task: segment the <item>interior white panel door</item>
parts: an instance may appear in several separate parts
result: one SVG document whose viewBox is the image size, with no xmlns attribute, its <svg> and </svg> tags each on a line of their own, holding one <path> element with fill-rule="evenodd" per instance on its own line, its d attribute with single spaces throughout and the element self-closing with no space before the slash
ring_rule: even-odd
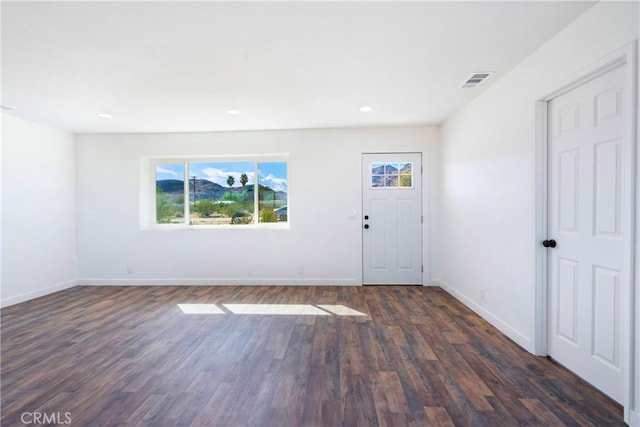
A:
<svg viewBox="0 0 640 427">
<path fill-rule="evenodd" d="M 631 221 L 629 212 L 631 176 L 631 142 L 624 138 L 623 96 L 624 92 L 624 67 L 618 67 L 550 101 L 548 107 L 548 206 L 549 210 L 548 225 L 549 239 L 544 244 L 549 246 L 548 287 L 548 352 L 550 356 L 573 371 L 618 402 L 623 400 L 621 313 L 622 286 L 629 286 L 630 275 Z"/>
<path fill-rule="evenodd" d="M 422 170 L 420 153 L 378 153 L 362 155 L 363 218 L 363 284 L 422 284 Z"/>
</svg>

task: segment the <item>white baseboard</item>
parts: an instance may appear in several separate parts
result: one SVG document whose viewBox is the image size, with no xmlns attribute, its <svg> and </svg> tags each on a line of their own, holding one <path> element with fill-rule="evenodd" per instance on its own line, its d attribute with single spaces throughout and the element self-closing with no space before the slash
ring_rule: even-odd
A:
<svg viewBox="0 0 640 427">
<path fill-rule="evenodd" d="M 362 283 L 356 279 L 328 279 L 324 278 L 312 279 L 266 279 L 229 278 L 225 279 L 81 279 L 76 282 L 80 286 L 199 286 L 265 286 L 274 286 L 278 285 L 291 286 L 360 286 Z"/>
<path fill-rule="evenodd" d="M 632 427 L 640 427 L 640 412 L 630 411 L 629 414 L 629 426 Z"/>
<path fill-rule="evenodd" d="M 57 284 L 49 287 L 26 293 L 2 299 L 0 302 L 0 307 L 6 307 L 27 301 L 40 297 L 48 295 L 52 293 L 73 287 L 78 285 L 78 282 L 74 280 Z"/>
<path fill-rule="evenodd" d="M 534 352 L 533 340 L 514 328 L 497 316 L 484 308 L 469 298 L 452 287 L 442 280 L 435 280 L 431 282 L 437 284 L 459 301 L 486 320 L 509 338 L 529 352 L 533 354 Z"/>
</svg>

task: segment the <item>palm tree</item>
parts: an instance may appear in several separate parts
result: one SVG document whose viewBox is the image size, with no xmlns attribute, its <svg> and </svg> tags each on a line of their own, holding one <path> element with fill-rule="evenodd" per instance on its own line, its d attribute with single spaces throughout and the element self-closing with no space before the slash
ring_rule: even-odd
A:
<svg viewBox="0 0 640 427">
<path fill-rule="evenodd" d="M 248 181 L 248 177 L 246 173 L 243 173 L 240 178 L 240 182 L 242 186 L 243 190 L 244 189 Z"/>
<path fill-rule="evenodd" d="M 235 182 L 235 180 L 233 176 L 229 175 L 226 181 L 230 189 L 229 192 L 229 200 L 231 200 L 231 188 Z"/>
</svg>

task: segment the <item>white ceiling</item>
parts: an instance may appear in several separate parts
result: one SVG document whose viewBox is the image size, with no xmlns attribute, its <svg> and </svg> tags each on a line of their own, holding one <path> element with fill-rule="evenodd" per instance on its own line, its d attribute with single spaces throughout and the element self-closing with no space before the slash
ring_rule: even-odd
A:
<svg viewBox="0 0 640 427">
<path fill-rule="evenodd" d="M 2 104 L 16 108 L 9 113 L 74 132 L 171 132 L 371 126 L 440 123 L 494 82 L 595 3 L 591 2 L 158 2 L 2 2 Z M 494 75 L 472 90 L 459 88 L 473 72 L 494 71 Z M 100 111 L 114 115 L 110 120 L 96 117 Z M 369 104 L 374 110 L 363 114 L 358 107 Z M 237 116 L 225 113 L 231 108 L 241 112 Z"/>
</svg>

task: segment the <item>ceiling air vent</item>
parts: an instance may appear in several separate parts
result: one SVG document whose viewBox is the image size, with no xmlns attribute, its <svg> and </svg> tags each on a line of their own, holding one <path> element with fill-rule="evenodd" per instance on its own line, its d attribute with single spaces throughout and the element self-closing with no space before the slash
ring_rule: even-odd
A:
<svg viewBox="0 0 640 427">
<path fill-rule="evenodd" d="M 490 76 L 490 73 L 476 73 L 469 77 L 468 80 L 460 87 L 465 88 L 471 88 L 476 86 L 489 76 Z"/>
</svg>

